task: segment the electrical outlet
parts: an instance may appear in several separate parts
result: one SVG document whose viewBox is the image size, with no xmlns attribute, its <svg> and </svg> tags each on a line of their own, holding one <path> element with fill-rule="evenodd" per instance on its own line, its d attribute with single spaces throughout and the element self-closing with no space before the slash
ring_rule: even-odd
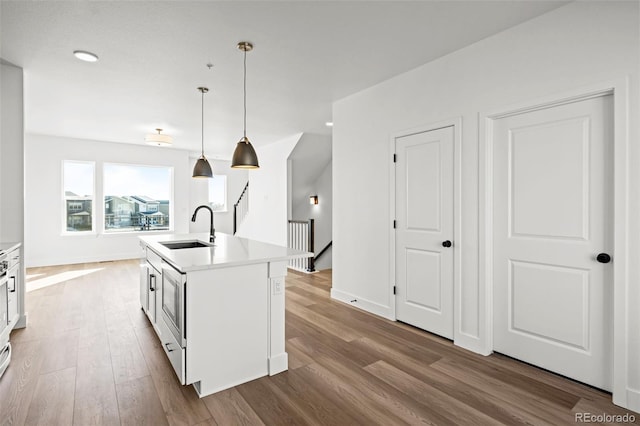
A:
<svg viewBox="0 0 640 426">
<path fill-rule="evenodd" d="M 283 281 L 279 279 L 278 280 L 274 280 L 273 285 L 273 293 L 274 295 L 278 295 L 282 294 L 283 290 Z"/>
</svg>

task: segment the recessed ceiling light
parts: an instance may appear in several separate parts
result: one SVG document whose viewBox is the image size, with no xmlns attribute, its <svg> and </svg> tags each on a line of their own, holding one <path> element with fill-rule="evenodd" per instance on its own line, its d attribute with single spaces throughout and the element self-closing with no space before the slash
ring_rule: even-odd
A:
<svg viewBox="0 0 640 426">
<path fill-rule="evenodd" d="M 76 58 L 88 62 L 97 62 L 98 60 L 98 56 L 88 51 L 77 50 L 73 52 Z"/>
<path fill-rule="evenodd" d="M 333 127 L 333 122 L 327 122 L 324 124 L 328 127 Z"/>
</svg>

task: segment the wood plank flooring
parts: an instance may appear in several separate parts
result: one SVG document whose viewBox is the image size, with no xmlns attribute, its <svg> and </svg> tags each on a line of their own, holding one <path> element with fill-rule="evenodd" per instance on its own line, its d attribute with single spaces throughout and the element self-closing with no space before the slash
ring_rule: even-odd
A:
<svg viewBox="0 0 640 426">
<path fill-rule="evenodd" d="M 290 370 L 272 377 L 266 377 L 199 399 L 191 386 L 180 386 L 149 323 L 139 307 L 138 264 L 136 260 L 28 269 L 28 287 L 38 288 L 27 293 L 28 328 L 12 332 L 14 352 L 11 365 L 0 381 L 0 425 L 286 425 L 391 425 L 414 424 L 454 425 L 550 425 L 575 424 L 575 413 L 624 414 L 628 411 L 612 405 L 610 395 L 500 355 L 480 356 L 454 346 L 449 341 L 400 323 L 387 321 L 330 299 L 331 270 L 312 275 L 290 272 L 286 282 L 286 331 Z M 639 425 L 640 414 L 633 413 Z"/>
</svg>

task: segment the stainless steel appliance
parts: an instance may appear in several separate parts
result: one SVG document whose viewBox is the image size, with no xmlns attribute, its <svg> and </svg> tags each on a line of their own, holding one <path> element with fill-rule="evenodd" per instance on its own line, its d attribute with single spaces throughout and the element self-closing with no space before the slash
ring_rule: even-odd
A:
<svg viewBox="0 0 640 426">
<path fill-rule="evenodd" d="M 163 261 L 162 264 L 162 317 L 167 327 L 181 348 L 186 348 L 185 309 L 185 303 L 186 275 L 178 271 L 169 264 Z"/>
</svg>

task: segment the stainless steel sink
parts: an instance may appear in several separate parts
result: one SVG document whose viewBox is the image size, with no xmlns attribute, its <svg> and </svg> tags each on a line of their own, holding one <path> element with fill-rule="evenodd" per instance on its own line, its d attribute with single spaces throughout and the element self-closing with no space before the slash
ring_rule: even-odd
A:
<svg viewBox="0 0 640 426">
<path fill-rule="evenodd" d="M 213 243 L 208 243 L 198 240 L 187 240 L 185 241 L 174 241 L 160 242 L 160 244 L 166 247 L 171 250 L 180 249 L 196 248 L 209 247 L 213 247 Z"/>
</svg>

